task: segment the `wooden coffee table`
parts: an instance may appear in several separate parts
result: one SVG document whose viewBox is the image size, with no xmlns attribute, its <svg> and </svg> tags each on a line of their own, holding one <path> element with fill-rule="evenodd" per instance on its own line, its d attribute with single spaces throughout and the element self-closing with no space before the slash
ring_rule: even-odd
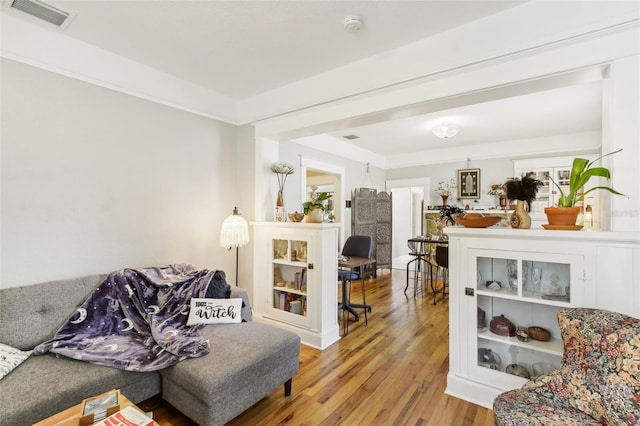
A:
<svg viewBox="0 0 640 426">
<path fill-rule="evenodd" d="M 34 426 L 78 426 L 83 413 L 84 401 L 76 405 L 54 415 L 35 424 Z M 122 409 L 128 406 L 132 407 L 143 413 L 145 413 L 140 409 L 117 390 L 112 390 L 96 396 L 96 398 L 105 396 L 110 393 L 117 392 L 118 398 L 119 408 Z M 159 426 L 159 424 L 154 421 L 154 425 Z"/>
</svg>

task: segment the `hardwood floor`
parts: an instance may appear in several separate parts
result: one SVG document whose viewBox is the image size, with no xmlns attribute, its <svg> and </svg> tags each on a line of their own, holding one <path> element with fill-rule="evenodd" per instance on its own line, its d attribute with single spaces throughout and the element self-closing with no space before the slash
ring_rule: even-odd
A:
<svg viewBox="0 0 640 426">
<path fill-rule="evenodd" d="M 392 270 L 366 282 L 366 301 L 374 307 L 367 327 L 362 320 L 350 323 L 349 334 L 327 349 L 321 351 L 302 345 L 300 357 L 300 372 L 294 377 L 292 397 L 284 398 L 282 385 L 231 422 L 231 426 L 258 425 L 472 425 L 494 425 L 492 411 L 444 394 L 448 364 L 448 298 L 438 294 L 438 304 L 433 306 L 433 294 L 413 296 L 413 286 L 404 295 L 405 275 L 404 270 Z M 185 426 L 195 424 L 159 398 L 154 398 L 139 405 L 146 410 L 153 410 L 156 421 L 163 426 Z M 359 285 L 353 285 L 352 300 L 360 301 Z"/>
</svg>

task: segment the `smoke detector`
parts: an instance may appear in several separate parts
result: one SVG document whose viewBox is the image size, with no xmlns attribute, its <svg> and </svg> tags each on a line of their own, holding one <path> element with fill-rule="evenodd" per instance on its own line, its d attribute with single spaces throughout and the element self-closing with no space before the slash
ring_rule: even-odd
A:
<svg viewBox="0 0 640 426">
<path fill-rule="evenodd" d="M 364 25 L 362 20 L 360 17 L 354 16 L 350 16 L 345 19 L 343 23 L 344 29 L 348 32 L 352 33 L 356 33 L 360 31 Z"/>
</svg>

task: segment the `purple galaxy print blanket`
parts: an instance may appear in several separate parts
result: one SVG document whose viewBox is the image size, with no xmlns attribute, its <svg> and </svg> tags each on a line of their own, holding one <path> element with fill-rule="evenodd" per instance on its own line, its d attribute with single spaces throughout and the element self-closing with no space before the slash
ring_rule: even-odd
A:
<svg viewBox="0 0 640 426">
<path fill-rule="evenodd" d="M 223 271 L 197 270 L 191 265 L 170 265 L 164 268 L 128 269 L 114 272 L 109 275 L 56 333 L 52 339 L 37 346 L 33 352 L 40 354 L 50 353 L 92 363 L 130 371 L 153 371 L 165 368 L 189 357 L 201 357 L 209 353 L 209 344 L 200 333 L 202 326 L 186 326 L 191 297 L 202 297 L 229 298 L 231 290 Z"/>
</svg>

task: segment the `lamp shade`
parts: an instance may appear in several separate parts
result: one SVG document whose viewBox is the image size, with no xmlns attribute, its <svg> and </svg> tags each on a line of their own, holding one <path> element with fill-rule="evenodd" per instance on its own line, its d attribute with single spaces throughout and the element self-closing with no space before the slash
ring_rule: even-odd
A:
<svg viewBox="0 0 640 426">
<path fill-rule="evenodd" d="M 238 212 L 237 207 L 234 207 L 233 214 L 225 219 L 222 225 L 220 236 L 220 245 L 227 248 L 243 246 L 249 242 L 249 236 L 248 223 Z"/>
</svg>

